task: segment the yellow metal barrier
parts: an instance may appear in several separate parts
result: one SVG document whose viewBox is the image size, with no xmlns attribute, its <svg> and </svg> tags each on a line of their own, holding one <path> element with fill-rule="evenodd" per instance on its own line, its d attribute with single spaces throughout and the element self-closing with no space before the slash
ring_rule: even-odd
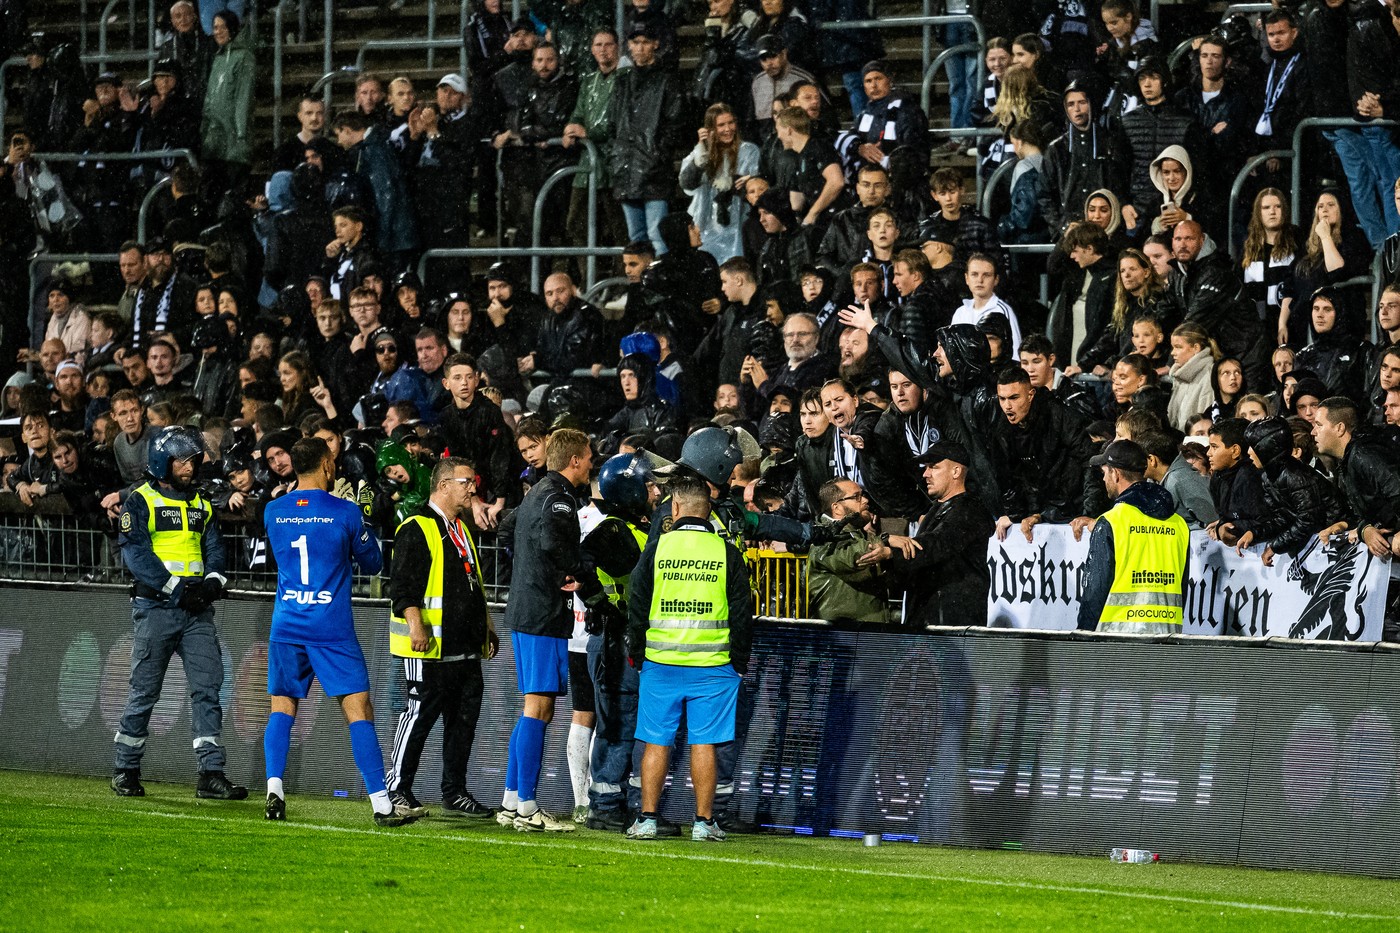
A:
<svg viewBox="0 0 1400 933">
<path fill-rule="evenodd" d="M 750 569 L 751 580 L 755 601 L 755 613 L 760 616 L 795 618 L 809 618 L 809 576 L 807 555 L 750 548 L 745 553 L 745 559 Z"/>
</svg>

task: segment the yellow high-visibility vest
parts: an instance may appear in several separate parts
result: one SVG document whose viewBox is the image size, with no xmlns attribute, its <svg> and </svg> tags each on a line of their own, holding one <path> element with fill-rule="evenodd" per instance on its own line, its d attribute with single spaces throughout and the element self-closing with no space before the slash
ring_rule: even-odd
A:
<svg viewBox="0 0 1400 933">
<path fill-rule="evenodd" d="M 442 622 L 444 583 L 444 552 L 440 530 L 434 518 L 423 515 L 415 515 L 408 518 L 397 527 L 396 538 L 409 524 L 417 524 L 422 532 L 429 551 L 431 564 L 420 611 L 421 621 L 429 630 L 430 638 L 428 650 L 421 652 L 413 650 L 407 619 L 390 613 L 390 651 L 393 656 L 437 660 L 442 658 Z M 472 559 L 473 569 L 484 592 L 481 576 L 479 557 L 469 530 L 463 525 Z"/>
<path fill-rule="evenodd" d="M 1179 633 L 1183 620 L 1184 592 L 1183 569 L 1186 565 L 1189 542 L 1189 530 L 1184 520 L 1176 513 L 1165 519 L 1152 519 L 1135 506 L 1120 502 L 1102 516 L 1113 530 L 1115 567 L 1114 579 L 1099 620 L 1098 631 L 1145 633 Z"/>
<path fill-rule="evenodd" d="M 211 504 L 197 494 L 190 500 L 167 498 L 146 482 L 135 491 L 146 501 L 148 516 L 147 525 L 153 552 L 170 574 L 180 577 L 203 577 L 205 572 L 202 548 L 202 536 L 213 514 Z"/>
<path fill-rule="evenodd" d="M 660 538 L 654 556 L 652 597 L 649 615 L 650 624 L 646 636 L 646 659 L 653 662 L 689 667 L 717 667 L 730 663 L 727 588 L 728 558 L 725 541 L 718 534 L 698 528 L 687 527 L 673 530 Z"/>
</svg>

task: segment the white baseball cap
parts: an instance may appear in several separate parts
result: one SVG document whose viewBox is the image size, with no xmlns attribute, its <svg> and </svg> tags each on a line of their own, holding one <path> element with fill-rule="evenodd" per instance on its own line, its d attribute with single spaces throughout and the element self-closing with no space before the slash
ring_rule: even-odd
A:
<svg viewBox="0 0 1400 933">
<path fill-rule="evenodd" d="M 450 73 L 441 78 L 437 86 L 447 85 L 456 92 L 464 94 L 468 92 L 466 82 L 460 74 L 454 73 Z"/>
</svg>

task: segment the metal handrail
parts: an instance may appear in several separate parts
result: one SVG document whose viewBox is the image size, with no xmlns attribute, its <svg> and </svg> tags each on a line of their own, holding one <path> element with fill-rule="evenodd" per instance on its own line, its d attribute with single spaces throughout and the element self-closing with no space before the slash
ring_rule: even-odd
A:
<svg viewBox="0 0 1400 933">
<path fill-rule="evenodd" d="M 1237 14 L 1264 13 L 1270 12 L 1274 7 L 1273 3 L 1235 3 L 1226 7 L 1221 16 L 1221 23 Z"/>
<path fill-rule="evenodd" d="M 986 35 L 981 20 L 969 14 L 951 14 L 889 17 L 880 19 L 827 22 L 819 24 L 818 28 L 824 30 L 859 30 L 918 27 L 924 30 L 922 46 L 921 75 L 929 70 L 931 43 L 929 27 L 933 26 L 962 24 L 971 26 L 976 34 L 979 51 L 986 46 Z"/>
<path fill-rule="evenodd" d="M 1227 240 L 1228 254 L 1232 257 L 1238 257 L 1235 238 L 1236 228 L 1235 220 L 1237 207 L 1246 179 L 1258 166 L 1271 159 L 1291 159 L 1295 156 L 1293 150 L 1268 150 L 1249 159 L 1237 174 L 1232 184 L 1227 207 Z"/>
<path fill-rule="evenodd" d="M 98 27 L 98 64 L 105 64 L 108 47 L 108 23 L 119 0 L 109 0 L 100 15 Z"/>
<path fill-rule="evenodd" d="M 468 67 L 465 43 L 460 39 L 414 38 L 410 39 L 371 39 L 362 44 L 358 50 L 355 67 L 362 74 L 364 69 L 366 53 L 372 50 L 410 50 L 427 49 L 430 54 L 427 64 L 431 69 L 433 63 L 431 54 L 434 49 L 459 49 L 459 72 L 465 80 L 468 76 Z"/>
<path fill-rule="evenodd" d="M 581 171 L 588 175 L 587 204 L 586 247 L 596 248 L 597 204 L 597 172 L 593 170 L 598 164 L 598 150 L 587 137 L 579 139 L 589 159 L 589 168 L 582 168 L 577 164 L 561 167 L 548 178 L 537 193 L 532 213 L 532 248 L 539 248 L 545 199 L 556 183 L 564 179 L 572 177 Z M 586 260 L 585 282 L 587 288 L 591 288 L 596 272 L 596 256 L 589 254 Z M 532 290 L 538 291 L 540 276 L 540 257 L 536 256 L 531 259 L 531 274 Z M 547 141 L 546 146 L 563 146 L 563 138 L 555 138 Z"/>
<path fill-rule="evenodd" d="M 138 212 L 137 231 L 137 242 L 144 243 L 148 242 L 146 234 L 148 213 L 151 207 L 159 193 L 172 187 L 173 181 L 171 177 L 167 176 L 152 186 L 143 199 Z"/>
<path fill-rule="evenodd" d="M 930 127 L 928 131 L 931 135 L 945 136 L 976 137 L 1000 137 L 1004 135 L 1004 131 L 996 127 L 975 127 L 965 128 L 943 127 Z M 980 204 L 982 200 L 984 188 L 984 180 L 979 166 L 974 166 L 975 201 Z"/>
<path fill-rule="evenodd" d="M 590 256 L 620 256 L 624 247 L 498 247 L 434 248 L 424 252 L 420 258 L 417 269 L 420 279 L 427 283 L 426 270 L 430 260 L 448 259 L 513 258 L 528 258 L 538 255 L 544 258 Z"/>
<path fill-rule="evenodd" d="M 135 4 L 132 0 L 129 16 L 129 26 L 133 51 L 128 53 L 108 53 L 108 25 L 115 7 L 119 0 L 109 0 L 102 13 L 99 23 L 99 40 L 98 51 L 91 61 L 101 68 L 113 61 L 136 61 L 145 60 L 148 64 L 148 78 L 153 74 L 156 53 L 155 46 L 155 0 L 148 0 L 147 49 L 143 51 L 134 50 L 135 22 Z M 80 57 L 87 61 L 85 41 L 80 47 Z M 82 25 L 82 31 L 85 39 L 86 25 L 85 20 Z"/>
<path fill-rule="evenodd" d="M 998 187 L 1004 179 L 1009 180 L 1019 159 L 1014 157 L 1003 162 L 992 174 L 985 184 L 984 189 L 978 202 L 979 209 L 983 217 L 991 218 L 991 211 L 992 201 Z"/>
<path fill-rule="evenodd" d="M 345 78 L 357 79 L 361 72 L 354 66 L 347 65 L 340 68 L 328 71 L 320 76 L 307 94 L 314 97 L 318 93 L 323 93 L 323 101 L 328 112 L 330 111 L 331 85 L 338 80 Z"/>
<path fill-rule="evenodd" d="M 986 82 L 985 59 L 980 48 L 969 43 L 965 43 L 944 49 L 933 60 L 924 74 L 921 89 L 921 107 L 927 113 L 930 107 L 933 81 L 941 67 L 946 67 L 949 72 L 950 86 L 952 81 L 952 60 L 954 56 L 969 55 L 976 56 L 977 66 L 976 88 L 980 89 Z"/>
<path fill-rule="evenodd" d="M 73 163 L 106 161 L 111 162 L 125 162 L 158 161 L 168 159 L 183 158 L 190 165 L 197 168 L 199 164 L 193 152 L 189 148 L 156 150 L 147 152 L 95 152 L 73 153 L 37 153 L 32 157 L 39 162 L 64 162 Z"/>
<path fill-rule="evenodd" d="M 594 282 L 584 291 L 583 300 L 596 306 L 605 289 L 609 288 L 615 285 L 631 285 L 631 280 L 625 276 L 612 276 Z"/>
<path fill-rule="evenodd" d="M 1306 130 L 1317 128 L 1340 128 L 1357 129 L 1376 126 L 1394 128 L 1400 125 L 1395 120 L 1385 119 L 1373 119 L 1363 123 L 1351 117 L 1308 117 L 1299 121 L 1292 135 L 1292 163 L 1291 194 L 1293 201 L 1291 207 L 1291 222 L 1297 226 L 1300 219 L 1300 207 L 1302 156 L 1302 145 L 1303 135 Z"/>
</svg>

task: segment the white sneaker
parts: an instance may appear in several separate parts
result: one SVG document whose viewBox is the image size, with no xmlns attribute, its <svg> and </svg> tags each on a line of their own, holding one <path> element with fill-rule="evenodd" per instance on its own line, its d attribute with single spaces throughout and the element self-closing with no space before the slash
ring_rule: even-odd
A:
<svg viewBox="0 0 1400 933">
<path fill-rule="evenodd" d="M 502 807 L 496 814 L 496 819 L 499 824 L 506 827 L 513 826 L 514 822 L 518 815 L 518 810 Z"/>
<path fill-rule="evenodd" d="M 529 815 L 517 815 L 513 821 L 514 828 L 520 832 L 571 832 L 575 830 L 575 824 L 570 821 L 562 821 L 541 809 Z"/>
<path fill-rule="evenodd" d="M 575 824 L 583 825 L 587 822 L 589 811 L 589 806 L 586 804 L 576 806 L 573 811 L 572 817 Z"/>
</svg>

